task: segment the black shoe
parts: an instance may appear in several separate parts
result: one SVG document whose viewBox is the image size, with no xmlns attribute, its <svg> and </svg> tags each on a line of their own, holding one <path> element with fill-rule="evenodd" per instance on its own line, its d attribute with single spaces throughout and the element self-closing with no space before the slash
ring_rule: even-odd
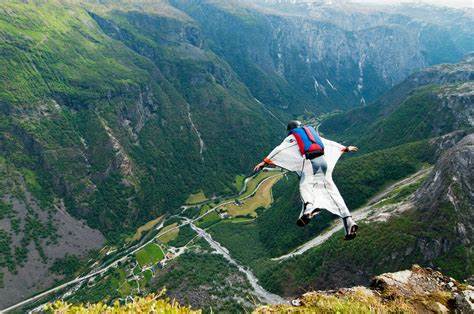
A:
<svg viewBox="0 0 474 314">
<path fill-rule="evenodd" d="M 303 215 L 297 220 L 296 224 L 301 227 L 303 227 L 309 223 L 310 221 L 309 215 Z"/>
<path fill-rule="evenodd" d="M 301 227 L 303 227 L 309 223 L 312 218 L 321 212 L 322 211 L 318 208 L 317 208 L 312 211 L 312 212 L 307 214 L 303 214 L 297 221 L 296 224 Z"/>
<path fill-rule="evenodd" d="M 345 235 L 344 239 L 347 240 L 352 240 L 356 237 L 358 228 L 358 225 L 349 217 L 345 217 L 347 218 L 343 218 L 343 222 L 345 231 Z"/>
</svg>

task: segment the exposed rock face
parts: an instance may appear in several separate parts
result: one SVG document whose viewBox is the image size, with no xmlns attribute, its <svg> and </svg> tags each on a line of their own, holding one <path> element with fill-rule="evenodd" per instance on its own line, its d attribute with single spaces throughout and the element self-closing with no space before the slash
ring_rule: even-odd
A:
<svg viewBox="0 0 474 314">
<path fill-rule="evenodd" d="M 27 203 L 18 206 L 16 197 L 1 199 L 15 208 L 9 217 L 2 220 L 0 275 L 7 284 L 14 281 L 14 263 L 19 264 L 20 292 L 33 293 L 54 280 L 46 275 L 52 259 L 73 251 L 85 255 L 87 250 L 101 245 L 104 239 L 98 229 L 115 242 L 149 218 L 177 209 L 192 191 L 227 193 L 232 189 L 235 175 L 245 172 L 256 159 L 276 141 L 282 128 L 266 105 L 273 105 L 285 114 L 301 113 L 305 109 L 324 111 L 350 107 L 371 100 L 416 69 L 428 64 L 456 60 L 470 48 L 464 28 L 446 26 L 465 15 L 457 11 L 446 17 L 450 22 L 423 21 L 405 12 L 376 11 L 364 12 L 344 7 L 331 8 L 322 4 L 261 7 L 228 5 L 228 1 L 84 1 L 53 2 L 24 1 L 13 4 L 3 0 L 0 9 L 0 46 L 1 54 L 0 110 L 0 168 L 13 169 L 27 182 L 25 192 L 37 194 L 38 206 Z M 472 102 L 471 84 L 441 91 L 437 95 L 451 112 L 462 110 Z M 441 240 L 431 243 L 422 238 L 418 245 L 428 259 L 451 246 L 452 241 Z M 462 78 L 462 74 L 446 68 L 447 75 L 429 74 L 416 80 L 424 84 L 428 81 L 452 82 L 447 76 Z M 3 196 L 16 194 L 14 180 L 0 175 Z M 457 34 L 441 41 L 451 49 L 441 50 L 430 40 L 444 32 Z M 456 128 L 472 121 L 472 111 L 466 111 Z M 14 298 L 0 291 L 0 301 L 13 302 Z M 457 225 L 461 234 L 472 230 L 464 223 Z M 248 135 L 250 129 L 259 134 L 260 142 Z M 63 211 L 87 221 L 89 228 Z M 28 276 L 35 267 L 39 277 Z M 30 285 L 33 280 L 41 281 L 35 288 Z M 49 243 L 61 237 L 61 244 Z"/>
<path fill-rule="evenodd" d="M 413 305 L 417 311 L 424 312 L 447 313 L 448 309 L 455 312 L 468 313 L 474 310 L 472 303 L 472 296 L 474 292 L 474 287 L 467 285 L 463 285 L 454 279 L 443 275 L 442 273 L 428 268 L 424 268 L 414 265 L 411 270 L 406 270 L 393 273 L 386 273 L 375 277 L 372 282 L 371 288 L 379 293 L 385 299 L 401 299 Z"/>
<path fill-rule="evenodd" d="M 469 54 L 463 58 L 461 62 L 450 64 L 448 63 L 425 68 L 412 74 L 401 83 L 395 87 L 385 95 L 380 98 L 379 102 L 382 107 L 385 114 L 392 111 L 416 88 L 428 85 L 451 85 L 459 89 L 457 93 L 454 88 L 447 87 L 448 90 L 453 90 L 452 95 L 462 95 L 464 99 L 469 98 L 472 103 L 472 82 L 474 79 L 474 54 Z M 471 87 L 464 85 L 457 85 L 460 83 L 471 84 Z M 444 94 L 448 96 L 449 92 Z M 440 97 L 443 97 L 441 92 Z"/>
<path fill-rule="evenodd" d="M 361 229 L 357 238 L 349 244 L 342 243 L 335 237 L 301 255 L 278 264 L 268 276 L 277 276 L 280 281 L 276 291 L 284 295 L 294 295 L 302 290 L 323 289 L 329 289 L 337 287 L 368 284 L 368 278 L 377 274 L 406 268 L 415 263 L 428 267 L 435 268 L 457 279 L 467 279 L 473 272 L 473 246 L 474 222 L 472 214 L 473 195 L 472 184 L 473 180 L 474 136 L 466 131 L 457 131 L 433 141 L 437 148 L 433 154 L 434 160 L 438 160 L 425 178 L 410 187 L 392 190 L 393 195 L 406 193 L 406 197 L 386 196 L 384 200 L 374 206 L 372 214 L 376 221 L 361 221 Z"/>
<path fill-rule="evenodd" d="M 460 293 L 456 294 L 455 299 L 456 308 L 456 312 L 461 313 L 470 313 L 474 312 L 474 292 L 471 288 L 467 290 L 461 291 Z"/>
<path fill-rule="evenodd" d="M 470 54 L 465 57 L 462 62 L 455 64 L 444 64 L 431 67 L 428 68 L 415 74 L 411 78 L 411 80 L 420 86 L 430 84 L 437 84 L 441 85 L 446 84 L 452 84 L 458 82 L 462 82 L 469 81 L 474 79 L 474 54 Z"/>
<path fill-rule="evenodd" d="M 14 303 L 11 301 L 25 299 L 30 296 L 32 291 L 40 291 L 51 286 L 57 281 L 61 280 L 64 276 L 57 274 L 53 274 L 50 269 L 56 259 L 62 259 L 67 255 L 71 255 L 82 258 L 86 258 L 90 250 L 96 249 L 100 249 L 104 243 L 104 236 L 98 231 L 90 228 L 82 221 L 78 221 L 63 210 L 57 212 L 54 216 L 54 224 L 58 225 L 58 235 L 60 239 L 57 243 L 47 245 L 47 241 L 43 240 L 41 244 L 44 248 L 44 256 L 48 259 L 44 261 L 33 244 L 28 246 L 27 262 L 18 267 L 16 274 L 6 272 L 3 279 L 3 286 L 1 290 L 2 297 L 0 300 L 0 307 L 3 308 Z"/>
<path fill-rule="evenodd" d="M 429 268 L 423 268 L 414 264 L 411 269 L 392 273 L 385 273 L 374 277 L 369 288 L 361 286 L 331 290 L 311 292 L 306 293 L 300 298 L 291 302 L 299 307 L 291 307 L 284 305 L 272 307 L 271 306 L 258 308 L 256 313 L 263 313 L 314 312 L 338 312 L 347 313 L 368 311 L 385 313 L 390 312 L 413 313 L 472 313 L 474 309 L 473 303 L 474 299 L 474 286 L 462 284 L 455 280 Z"/>
<path fill-rule="evenodd" d="M 214 52 L 228 62 L 257 98 L 269 105 L 273 105 L 285 110 L 300 111 L 309 108 L 328 110 L 353 106 L 370 102 L 389 88 L 400 82 L 415 70 L 437 63 L 458 61 L 466 53 L 472 51 L 472 45 L 467 43 L 472 37 L 467 26 L 474 22 L 464 11 L 450 10 L 450 14 L 441 19 L 442 13 L 429 6 L 419 7 L 417 14 L 412 7 L 402 6 L 396 9 L 381 6 L 362 8 L 358 5 L 318 1 L 240 1 L 240 6 L 230 5 L 225 1 L 182 1 L 176 0 L 171 3 L 194 19 Z M 421 84 L 431 78 L 428 72 L 426 78 L 419 78 Z M 439 49 L 451 41 L 450 49 Z M 457 34 L 452 37 L 445 34 Z"/>
<path fill-rule="evenodd" d="M 458 144 L 444 153 L 437 163 L 426 183 L 416 192 L 415 201 L 420 210 L 425 211 L 435 210 L 444 204 L 452 204 L 456 215 L 459 216 L 457 226 L 453 226 L 457 231 L 459 238 L 464 245 L 472 245 L 474 242 L 474 221 L 472 217 L 472 204 L 474 204 L 474 172 L 471 170 L 474 169 L 474 134 L 469 134 L 462 139 Z"/>
<path fill-rule="evenodd" d="M 471 74 L 473 76 L 470 81 L 461 84 L 449 85 L 440 89 L 438 96 L 442 103 L 441 107 L 437 110 L 441 111 L 448 111 L 453 118 L 452 127 L 455 129 L 460 129 L 474 127 L 474 59 L 472 63 L 473 67 Z M 438 124 L 434 123 L 435 132 L 439 133 L 443 126 L 442 122 L 437 120 Z M 449 117 L 445 117 L 446 120 Z"/>
<path fill-rule="evenodd" d="M 64 278 L 61 274 L 53 273 L 50 269 L 57 259 L 62 259 L 67 255 L 85 259 L 90 251 L 100 249 L 105 241 L 104 236 L 98 231 L 87 226 L 85 222 L 74 218 L 67 212 L 62 200 L 58 200 L 52 208 L 40 208 L 40 202 L 29 192 L 25 188 L 22 177 L 16 177 L 17 195 L 5 195 L 0 199 L 0 203 L 11 204 L 12 213 L 6 217 L 0 217 L 0 230 L 6 232 L 2 237 L 6 234 L 11 241 L 7 247 L 3 243 L 0 261 L 7 264 L 8 268 L 0 268 L 7 271 L 2 274 L 2 283 L 0 291 L 0 309 L 10 305 L 15 301 L 27 298 L 34 291 L 42 290 Z M 0 173 L 4 170 L 0 167 Z"/>
<path fill-rule="evenodd" d="M 323 121 L 323 131 L 328 132 L 330 137 L 338 137 L 339 140 L 357 144 L 362 148 L 369 151 L 399 145 L 407 142 L 420 140 L 444 135 L 457 130 L 473 128 L 474 124 L 474 79 L 474 60 L 473 56 L 468 56 L 460 62 L 455 64 L 446 64 L 430 67 L 413 74 L 370 105 L 352 110 L 329 118 Z"/>
</svg>

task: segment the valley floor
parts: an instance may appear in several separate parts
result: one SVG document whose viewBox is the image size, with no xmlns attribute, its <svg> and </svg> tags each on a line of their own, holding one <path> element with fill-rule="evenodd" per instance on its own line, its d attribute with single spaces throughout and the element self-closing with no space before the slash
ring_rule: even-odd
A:
<svg viewBox="0 0 474 314">
<path fill-rule="evenodd" d="M 204 229 L 200 228 L 196 224 L 206 226 L 206 222 L 230 218 L 238 220 L 240 216 L 245 216 L 255 211 L 258 207 L 263 205 L 270 206 L 272 199 L 272 187 L 285 173 L 277 171 L 265 171 L 246 180 L 241 192 L 237 195 L 216 203 L 212 200 L 202 202 L 198 205 L 200 210 L 196 217 L 190 218 L 178 216 L 170 216 L 167 220 L 175 219 L 182 220 L 181 223 L 168 224 L 168 227 L 163 227 L 167 219 L 157 218 L 149 223 L 155 225 L 160 220 L 159 224 L 142 236 L 141 242 L 130 247 L 118 248 L 105 248 L 101 251 L 105 252 L 102 261 L 97 260 L 88 274 L 73 279 L 2 310 L 6 312 L 40 302 L 45 298 L 56 293 L 67 299 L 85 286 L 90 290 L 93 290 L 100 278 L 109 272 L 118 269 L 123 279 L 121 284 L 117 286 L 117 290 L 121 290 L 121 299 L 126 300 L 132 295 L 140 292 L 140 284 L 145 285 L 157 271 L 186 251 L 189 244 L 198 236 L 206 240 L 216 252 L 224 256 L 226 260 L 235 266 L 245 275 L 258 299 L 265 303 L 281 303 L 283 299 L 268 292 L 258 284 L 258 280 L 247 267 L 242 266 L 229 255 L 228 251 L 212 238 Z M 165 242 L 170 241 L 178 235 L 180 230 L 189 225 L 195 231 L 197 235 L 192 236 L 184 246 L 175 247 L 161 241 L 169 235 L 173 236 Z M 160 252 L 157 257 L 147 253 L 151 245 L 157 245 Z M 181 215 L 185 215 L 193 206 L 185 205 L 182 209 Z M 144 230 L 150 228 L 140 227 L 140 235 Z M 35 308 L 40 309 L 42 304 Z M 220 215 L 215 214 L 219 211 Z"/>
</svg>

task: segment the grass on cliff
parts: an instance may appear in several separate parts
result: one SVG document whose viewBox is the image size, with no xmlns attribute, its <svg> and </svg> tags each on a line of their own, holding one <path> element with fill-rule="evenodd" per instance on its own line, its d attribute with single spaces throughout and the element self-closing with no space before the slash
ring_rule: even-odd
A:
<svg viewBox="0 0 474 314">
<path fill-rule="evenodd" d="M 327 295 L 320 293 L 310 293 L 302 298 L 303 305 L 299 307 L 294 307 L 290 305 L 265 306 L 257 309 L 254 313 L 336 313 L 340 314 L 347 313 L 355 314 L 370 313 L 417 313 L 414 307 L 407 303 L 397 299 L 391 300 L 388 302 L 383 302 L 365 289 L 366 288 L 355 288 L 353 292 L 346 294 L 336 295 Z"/>
<path fill-rule="evenodd" d="M 71 313 L 90 313 L 92 314 L 99 313 L 167 313 L 172 314 L 201 313 L 200 309 L 196 311 L 188 307 L 184 307 L 173 301 L 166 299 L 161 299 L 157 296 L 152 294 L 145 297 L 137 297 L 131 302 L 121 305 L 118 301 L 110 306 L 100 302 L 93 304 L 81 304 L 75 305 L 60 301 L 55 302 L 46 306 L 45 311 L 47 313 L 60 313 L 64 314 Z"/>
</svg>

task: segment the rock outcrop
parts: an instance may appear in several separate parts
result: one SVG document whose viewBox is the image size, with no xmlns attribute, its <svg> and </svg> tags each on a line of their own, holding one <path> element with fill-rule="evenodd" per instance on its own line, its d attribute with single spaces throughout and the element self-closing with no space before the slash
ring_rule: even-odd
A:
<svg viewBox="0 0 474 314">
<path fill-rule="evenodd" d="M 265 306 L 257 309 L 256 313 L 286 313 L 290 312 L 319 313 L 348 313 L 369 312 L 384 313 L 388 312 L 407 313 L 472 313 L 474 309 L 474 287 L 470 285 L 461 283 L 450 277 L 445 276 L 441 272 L 428 268 L 423 268 L 414 264 L 411 269 L 392 273 L 385 273 L 373 278 L 370 287 L 359 286 L 334 290 L 318 291 L 306 293 L 299 298 L 292 301 L 292 305 Z"/>
<path fill-rule="evenodd" d="M 458 223 L 454 228 L 457 230 L 458 238 L 463 245 L 471 245 L 474 241 L 474 222 L 472 218 L 472 204 L 474 204 L 474 172 L 472 171 L 474 163 L 474 133 L 467 135 L 453 147 L 445 151 L 436 164 L 430 176 L 422 187 L 415 193 L 415 202 L 421 211 L 430 212 L 436 211 L 445 204 L 450 204 L 458 217 Z"/>
</svg>

